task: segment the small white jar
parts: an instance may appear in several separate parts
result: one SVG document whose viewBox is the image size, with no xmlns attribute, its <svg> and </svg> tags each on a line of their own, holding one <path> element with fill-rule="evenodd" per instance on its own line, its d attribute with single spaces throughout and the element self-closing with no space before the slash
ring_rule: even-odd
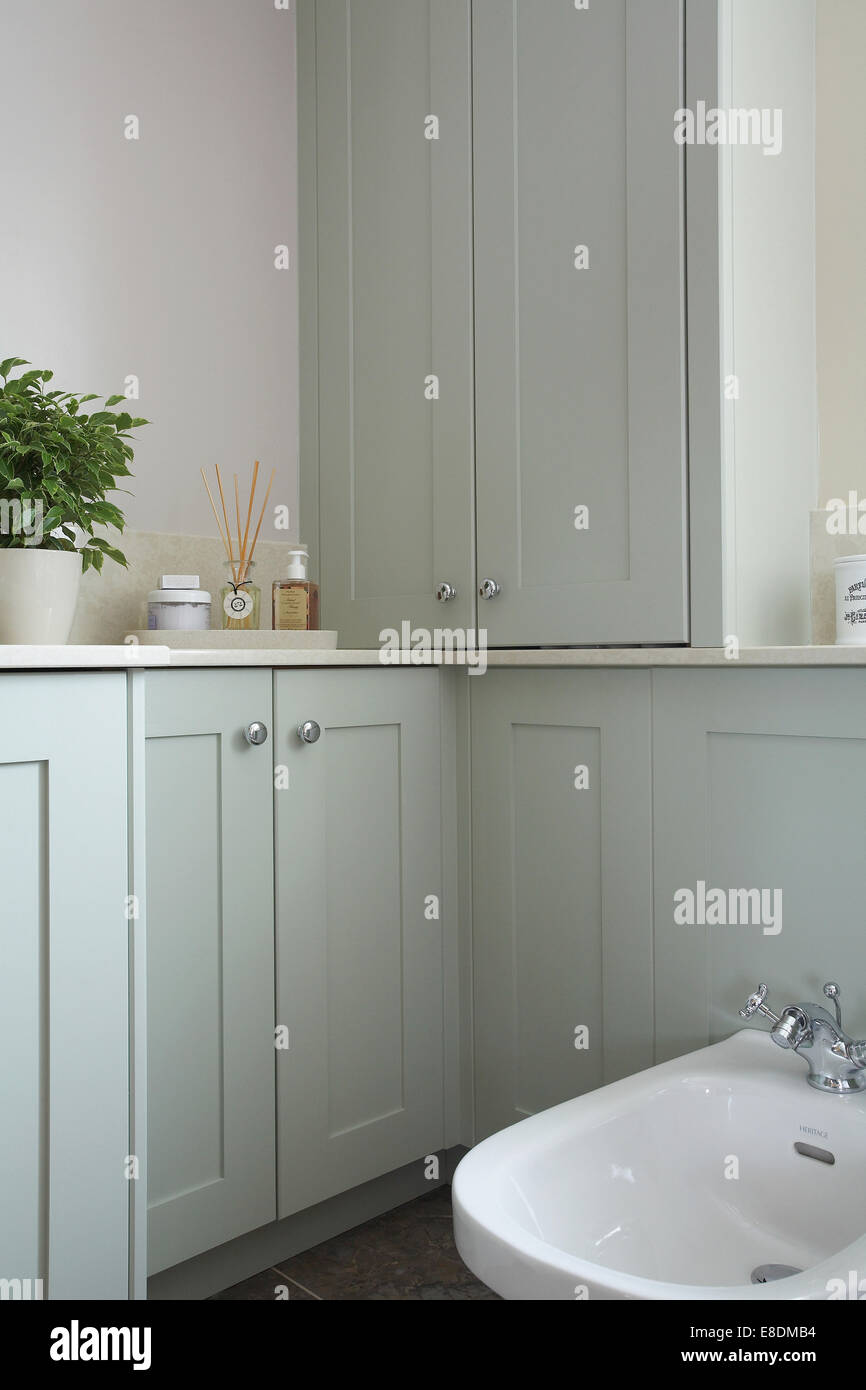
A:
<svg viewBox="0 0 866 1390">
<path fill-rule="evenodd" d="M 834 563 L 836 593 L 836 645 L 866 645 L 866 555 L 861 554 L 837 558 Z"/>
<path fill-rule="evenodd" d="M 148 596 L 148 630 L 177 631 L 205 631 L 211 628 L 211 594 L 199 588 L 199 575 L 162 575 L 159 589 L 150 592 Z"/>
</svg>

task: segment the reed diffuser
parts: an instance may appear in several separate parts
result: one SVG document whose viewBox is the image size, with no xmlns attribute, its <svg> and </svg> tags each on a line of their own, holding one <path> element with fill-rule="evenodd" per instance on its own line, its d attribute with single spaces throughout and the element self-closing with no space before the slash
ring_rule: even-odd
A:
<svg viewBox="0 0 866 1390">
<path fill-rule="evenodd" d="M 222 525 L 204 468 L 201 473 L 226 555 L 227 580 L 220 593 L 220 609 L 221 627 L 225 630 L 259 630 L 261 589 L 252 581 L 253 558 L 275 474 L 272 470 L 256 528 L 250 544 L 250 529 L 254 506 L 259 467 L 259 461 L 255 460 L 246 513 L 246 522 L 242 530 L 242 512 L 238 474 L 234 475 L 235 523 L 236 545 L 233 538 L 221 475 L 218 464 L 215 469 L 223 520 Z"/>
</svg>

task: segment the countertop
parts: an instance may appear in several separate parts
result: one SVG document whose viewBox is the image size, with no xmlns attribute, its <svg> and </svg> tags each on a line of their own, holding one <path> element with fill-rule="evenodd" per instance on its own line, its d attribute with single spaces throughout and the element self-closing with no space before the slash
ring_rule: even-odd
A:
<svg viewBox="0 0 866 1390">
<path fill-rule="evenodd" d="M 0 670 L 102 670 L 162 668 L 237 667 L 360 667 L 381 665 L 379 649 L 195 651 L 129 643 L 121 645 L 61 646 L 0 646 Z M 566 648 L 490 650 L 487 654 L 487 668 L 563 668 L 846 667 L 866 667 L 866 646 L 745 647 L 735 660 L 724 649 L 676 647 L 646 648 Z M 410 652 L 403 652 L 402 667 L 419 669 Z M 444 662 L 420 663 L 437 665 L 464 664 Z"/>
</svg>

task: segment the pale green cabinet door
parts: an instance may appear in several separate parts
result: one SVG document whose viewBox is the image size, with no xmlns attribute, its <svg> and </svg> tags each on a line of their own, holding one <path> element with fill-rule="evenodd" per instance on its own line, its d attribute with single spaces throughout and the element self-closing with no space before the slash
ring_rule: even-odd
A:
<svg viewBox="0 0 866 1390">
<path fill-rule="evenodd" d="M 823 1002 L 822 985 L 832 979 L 841 985 L 845 1026 L 858 1038 L 866 1033 L 866 996 L 864 792 L 866 785 L 866 671 L 858 670 L 732 670 L 653 673 L 655 800 L 654 844 L 657 1030 L 658 1060 L 685 1053 L 747 1026 L 768 1028 L 758 1016 L 748 1026 L 737 1013 L 760 981 L 769 984 L 768 1004 L 775 1011 L 800 1000 Z"/>
<path fill-rule="evenodd" d="M 275 1219 L 273 897 L 271 671 L 205 670 L 148 673 L 146 689 L 146 787 L 148 932 L 149 1272 L 157 1272 Z M 243 732 L 254 720 L 266 724 L 270 737 L 263 745 L 251 746 Z"/>
<path fill-rule="evenodd" d="M 438 675 L 432 671 L 276 672 L 277 1016 L 285 1045 L 278 1052 L 278 1123 L 279 1213 L 282 1217 L 437 1151 L 443 1146 L 443 984 L 441 904 Z M 297 728 L 312 720 L 322 729 L 317 742 L 303 743 Z"/>
<path fill-rule="evenodd" d="M 126 684 L 123 674 L 0 674 L 0 1055 L 0 1279 L 43 1281 L 41 1296 L 57 1300 L 128 1298 L 129 1152 L 129 1051 L 127 875 Z"/>
<path fill-rule="evenodd" d="M 301 148 L 302 452 L 304 529 L 319 515 L 318 543 L 324 626 L 339 629 L 342 646 L 377 646 L 381 630 L 409 621 L 420 626 L 473 627 L 474 593 L 470 0 L 300 0 L 299 59 Z M 440 604 L 435 591 L 447 581 L 457 597 Z"/>
<path fill-rule="evenodd" d="M 478 620 L 494 646 L 612 643 L 675 643 L 687 640 L 686 469 L 684 389 L 683 150 L 674 142 L 674 112 L 683 105 L 683 21 L 681 0 L 600 0 L 580 9 L 569 0 L 473 0 L 477 504 L 478 576 L 501 585 L 497 597 L 480 603 Z"/>
<path fill-rule="evenodd" d="M 652 983 L 651 779 L 649 674 L 644 672 L 499 671 L 471 679 L 473 871 L 473 939 L 476 1135 L 479 1139 L 519 1119 L 652 1064 Z"/>
</svg>

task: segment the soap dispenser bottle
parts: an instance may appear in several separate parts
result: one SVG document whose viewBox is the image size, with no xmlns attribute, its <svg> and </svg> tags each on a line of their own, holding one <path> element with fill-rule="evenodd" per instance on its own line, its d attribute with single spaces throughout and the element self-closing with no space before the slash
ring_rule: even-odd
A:
<svg viewBox="0 0 866 1390">
<path fill-rule="evenodd" d="M 273 581 L 273 631 L 316 631 L 319 626 L 319 586 L 309 580 L 309 555 L 307 546 L 300 544 L 289 548 L 289 561 L 285 579 Z"/>
</svg>

